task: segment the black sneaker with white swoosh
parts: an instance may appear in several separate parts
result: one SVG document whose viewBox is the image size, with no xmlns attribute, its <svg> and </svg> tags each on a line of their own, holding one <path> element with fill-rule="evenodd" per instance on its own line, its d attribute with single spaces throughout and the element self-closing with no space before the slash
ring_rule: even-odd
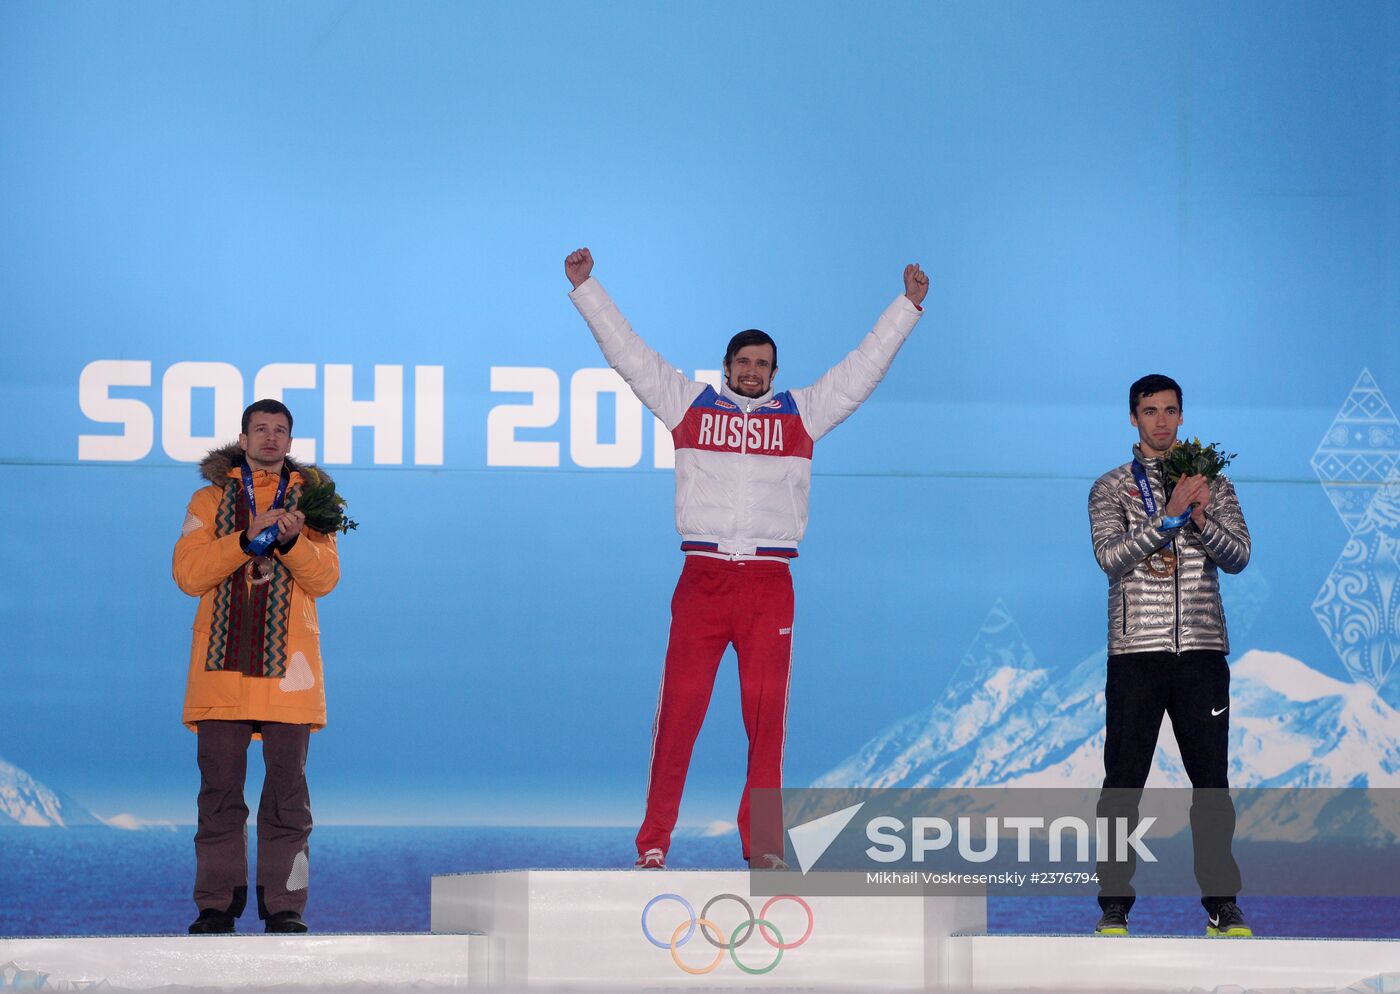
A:
<svg viewBox="0 0 1400 994">
<path fill-rule="evenodd" d="M 1247 925 L 1237 904 L 1231 901 L 1218 906 L 1213 913 L 1209 913 L 1206 933 L 1207 937 L 1253 937 L 1252 929 Z"/>
</svg>

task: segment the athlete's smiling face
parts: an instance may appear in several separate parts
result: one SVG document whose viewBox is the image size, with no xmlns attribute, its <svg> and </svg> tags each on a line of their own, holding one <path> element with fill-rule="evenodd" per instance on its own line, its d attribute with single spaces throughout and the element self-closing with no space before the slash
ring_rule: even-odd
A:
<svg viewBox="0 0 1400 994">
<path fill-rule="evenodd" d="M 767 344 L 747 345 L 737 351 L 725 365 L 726 382 L 730 389 L 741 396 L 755 398 L 762 396 L 770 389 L 776 369 L 774 348 Z"/>
</svg>

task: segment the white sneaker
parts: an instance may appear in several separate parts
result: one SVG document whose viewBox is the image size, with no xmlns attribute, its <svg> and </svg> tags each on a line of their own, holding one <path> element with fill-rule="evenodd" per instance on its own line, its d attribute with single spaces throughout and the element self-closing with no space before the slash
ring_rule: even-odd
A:
<svg viewBox="0 0 1400 994">
<path fill-rule="evenodd" d="M 653 848 L 639 855 L 634 865 L 639 868 L 648 869 L 660 869 L 665 868 L 665 854 L 660 848 Z"/>
<path fill-rule="evenodd" d="M 749 860 L 750 869 L 769 870 L 788 870 L 789 866 L 780 856 L 770 853 L 766 853 Z"/>
</svg>

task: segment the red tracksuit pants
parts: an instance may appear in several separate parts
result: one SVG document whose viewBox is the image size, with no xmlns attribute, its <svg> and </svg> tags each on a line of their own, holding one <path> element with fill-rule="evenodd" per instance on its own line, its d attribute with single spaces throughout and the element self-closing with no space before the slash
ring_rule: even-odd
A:
<svg viewBox="0 0 1400 994">
<path fill-rule="evenodd" d="M 655 723 L 645 817 L 636 839 L 639 854 L 653 848 L 668 851 L 695 742 L 706 713 L 721 657 L 732 642 L 737 652 L 743 722 L 749 739 L 747 778 L 736 817 L 745 859 L 750 857 L 750 788 L 781 788 L 794 609 L 794 596 L 788 563 L 772 561 L 735 561 L 692 555 L 686 561 L 672 600 L 672 621 Z M 758 855 L 783 852 L 779 813 L 775 840 L 760 839 Z"/>
</svg>

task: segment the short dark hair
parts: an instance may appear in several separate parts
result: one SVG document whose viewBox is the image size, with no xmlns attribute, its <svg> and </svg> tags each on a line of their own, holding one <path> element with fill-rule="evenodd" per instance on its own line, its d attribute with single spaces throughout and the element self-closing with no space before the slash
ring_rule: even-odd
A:
<svg viewBox="0 0 1400 994">
<path fill-rule="evenodd" d="M 247 434 L 252 414 L 257 413 L 280 414 L 287 418 L 289 435 L 292 429 L 293 419 L 290 411 L 281 401 L 270 399 L 262 399 L 255 402 L 247 407 L 242 414 L 241 427 L 242 434 Z"/>
<path fill-rule="evenodd" d="M 1131 386 L 1129 392 L 1129 402 L 1130 412 L 1135 416 L 1138 403 L 1144 396 L 1171 389 L 1176 395 L 1178 408 L 1185 408 L 1181 388 L 1175 380 L 1163 374 L 1150 374 L 1135 381 Z"/>
<path fill-rule="evenodd" d="M 723 363 L 727 368 L 735 354 L 743 348 L 753 345 L 770 345 L 773 350 L 773 369 L 776 370 L 778 366 L 776 342 L 766 333 L 758 329 L 748 329 L 733 336 L 728 344 Z"/>
</svg>

